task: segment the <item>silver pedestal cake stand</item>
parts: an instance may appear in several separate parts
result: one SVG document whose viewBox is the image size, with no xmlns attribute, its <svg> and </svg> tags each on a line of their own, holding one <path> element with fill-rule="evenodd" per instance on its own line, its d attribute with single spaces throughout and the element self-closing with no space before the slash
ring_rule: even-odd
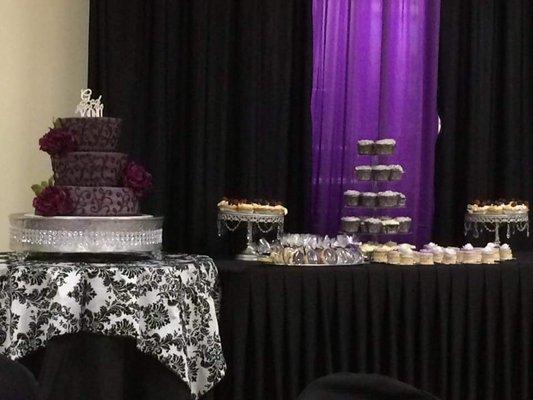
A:
<svg viewBox="0 0 533 400">
<path fill-rule="evenodd" d="M 149 215 L 114 217 L 71 217 L 65 216 L 45 217 L 22 213 L 10 215 L 10 248 L 17 253 L 20 258 L 24 258 L 33 253 L 115 253 L 126 254 L 147 253 L 158 259 L 161 259 L 163 217 L 156 217 Z"/>
<path fill-rule="evenodd" d="M 529 236 L 529 218 L 528 213 L 504 214 L 477 214 L 467 213 L 465 215 L 464 228 L 465 237 L 469 231 L 472 231 L 474 237 L 478 238 L 481 232 L 485 231 L 490 232 L 495 234 L 494 244 L 500 244 L 500 229 L 501 225 L 506 225 L 506 235 L 507 239 L 510 239 L 511 235 L 517 231 L 522 232 L 526 231 L 528 238 Z"/>
<path fill-rule="evenodd" d="M 247 228 L 247 245 L 245 250 L 237 256 L 237 259 L 252 261 L 258 260 L 258 254 L 253 242 L 253 227 L 256 226 L 261 233 L 266 234 L 276 228 L 278 238 L 282 235 L 284 223 L 284 215 L 277 214 L 244 213 L 225 211 L 219 211 L 217 220 L 218 232 L 219 237 L 223 234 L 223 228 L 226 228 L 228 231 L 233 232 L 238 229 L 241 224 L 246 224 Z"/>
</svg>

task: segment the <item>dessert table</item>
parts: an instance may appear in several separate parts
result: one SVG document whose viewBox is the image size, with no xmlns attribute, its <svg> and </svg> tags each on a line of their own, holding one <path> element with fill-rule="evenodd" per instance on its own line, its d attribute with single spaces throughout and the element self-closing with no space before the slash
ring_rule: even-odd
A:
<svg viewBox="0 0 533 400">
<path fill-rule="evenodd" d="M 30 358 L 33 353 L 48 346 L 58 349 L 57 354 L 48 357 L 64 357 L 71 351 L 89 359 L 97 353 L 99 358 L 94 360 L 98 369 L 107 365 L 112 371 L 119 368 L 108 361 L 114 357 L 113 351 L 106 352 L 103 348 L 124 352 L 133 345 L 139 350 L 172 372 L 176 381 L 180 380 L 187 385 L 190 393 L 187 398 L 195 399 L 208 391 L 222 379 L 226 368 L 220 341 L 217 317 L 219 298 L 217 270 L 212 260 L 205 256 L 168 255 L 161 260 L 67 261 L 26 260 L 21 262 L 13 254 L 1 253 L 0 258 L 0 352 L 13 359 Z M 53 378 L 40 380 L 44 393 L 57 392 Z M 102 346 L 102 342 L 95 339 L 96 335 L 119 338 L 128 344 L 115 342 Z M 104 380 L 98 384 L 105 386 L 110 375 L 100 371 Z M 84 339 L 72 342 L 72 334 L 80 334 Z M 86 343 L 96 340 L 93 348 Z M 80 398 L 94 398 L 77 393 Z M 79 352 L 86 345 L 86 353 Z M 49 395 L 55 400 L 59 397 Z"/>
<path fill-rule="evenodd" d="M 496 265 L 418 266 L 396 266 L 377 264 L 356 266 L 292 267 L 237 261 L 217 261 L 222 290 L 221 331 L 224 352 L 228 366 L 227 376 L 215 389 L 216 399 L 293 400 L 311 380 L 331 373 L 343 371 L 375 373 L 389 375 L 448 400 L 471 399 L 517 400 L 533 399 L 533 253 L 519 253 L 516 261 Z"/>
</svg>

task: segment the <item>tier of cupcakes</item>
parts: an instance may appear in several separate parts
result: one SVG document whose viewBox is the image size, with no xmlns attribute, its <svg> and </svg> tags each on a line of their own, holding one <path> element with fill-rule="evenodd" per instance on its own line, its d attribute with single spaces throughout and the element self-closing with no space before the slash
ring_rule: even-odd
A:
<svg viewBox="0 0 533 400">
<path fill-rule="evenodd" d="M 392 155 L 394 152 L 396 147 L 396 143 L 394 139 L 384 139 L 375 141 L 371 140 L 362 140 L 358 141 L 358 153 L 361 155 Z"/>
<path fill-rule="evenodd" d="M 353 234 L 405 234 L 410 232 L 411 224 L 411 218 L 407 217 L 388 217 L 384 216 L 380 217 L 362 217 L 346 216 L 341 219 L 341 228 L 343 232 Z"/>
<path fill-rule="evenodd" d="M 350 207 L 381 208 L 398 208 L 405 207 L 406 203 L 406 196 L 401 193 L 392 191 L 376 192 L 361 192 L 354 190 L 349 190 L 344 192 L 344 197 L 345 205 Z"/>
<path fill-rule="evenodd" d="M 401 180 L 404 172 L 402 166 L 398 165 L 363 165 L 355 167 L 355 175 L 358 181 L 396 181 Z"/>
</svg>

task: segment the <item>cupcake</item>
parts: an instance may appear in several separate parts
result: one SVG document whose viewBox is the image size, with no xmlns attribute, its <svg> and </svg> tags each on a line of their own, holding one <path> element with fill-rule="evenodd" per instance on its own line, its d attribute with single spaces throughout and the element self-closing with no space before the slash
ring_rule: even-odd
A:
<svg viewBox="0 0 533 400">
<path fill-rule="evenodd" d="M 400 264 L 400 252 L 397 250 L 390 250 L 387 254 L 387 263 L 389 264 L 396 265 Z"/>
<path fill-rule="evenodd" d="M 344 192 L 344 200 L 346 205 L 349 206 L 358 206 L 359 202 L 360 192 L 355 190 L 348 190 Z"/>
<path fill-rule="evenodd" d="M 363 243 L 360 247 L 361 252 L 363 252 L 363 253 L 366 258 L 370 258 L 377 246 L 374 244 L 370 242 L 366 243 Z"/>
<path fill-rule="evenodd" d="M 388 258 L 387 253 L 388 255 L 389 250 L 383 246 L 379 246 L 374 249 L 372 256 L 372 261 L 376 263 L 387 263 Z"/>
<path fill-rule="evenodd" d="M 361 222 L 360 218 L 356 217 L 348 216 L 347 217 L 343 217 L 341 220 L 341 227 L 343 232 L 350 233 L 357 233 L 359 230 Z"/>
<path fill-rule="evenodd" d="M 407 217 L 398 217 L 394 219 L 399 223 L 399 233 L 409 233 L 411 225 L 411 218 Z"/>
<path fill-rule="evenodd" d="M 495 263 L 501 261 L 500 256 L 500 254 L 499 245 L 498 245 L 494 243 L 488 243 L 485 248 L 490 249 L 492 252 Z"/>
<path fill-rule="evenodd" d="M 380 155 L 389 155 L 393 154 L 396 146 L 396 141 L 393 139 L 383 139 L 375 142 L 374 145 L 375 154 Z"/>
<path fill-rule="evenodd" d="M 512 260 L 513 258 L 512 250 L 511 249 L 508 244 L 504 244 L 500 246 L 499 251 L 501 261 L 505 261 Z"/>
<path fill-rule="evenodd" d="M 358 154 L 363 155 L 373 155 L 374 153 L 374 141 L 372 140 L 359 140 L 357 143 L 358 150 Z"/>
<path fill-rule="evenodd" d="M 362 192 L 360 196 L 360 202 L 362 206 L 373 208 L 371 207 L 376 207 L 377 203 L 377 196 L 375 193 L 371 192 Z"/>
<path fill-rule="evenodd" d="M 373 167 L 372 168 L 372 179 L 378 181 L 386 181 L 390 179 L 390 175 L 391 171 L 388 165 L 377 165 Z"/>
<path fill-rule="evenodd" d="M 280 204 L 276 204 L 273 208 L 273 212 L 274 214 L 283 215 L 287 215 L 288 211 L 289 210 Z"/>
<path fill-rule="evenodd" d="M 515 212 L 516 213 L 526 213 L 529 211 L 528 202 L 516 202 L 518 203 L 514 206 Z"/>
<path fill-rule="evenodd" d="M 489 248 L 483 248 L 481 251 L 481 257 L 482 255 L 481 263 L 486 264 L 494 264 L 495 262 L 493 252 L 493 250 Z"/>
<path fill-rule="evenodd" d="M 389 179 L 394 181 L 399 180 L 401 179 L 404 172 L 403 167 L 399 165 L 394 165 L 390 166 L 390 175 Z"/>
<path fill-rule="evenodd" d="M 450 248 L 446 248 L 443 252 L 443 256 L 442 263 L 448 265 L 453 265 L 458 263 L 457 258 L 457 251 L 454 249 Z"/>
<path fill-rule="evenodd" d="M 433 258 L 435 263 L 443 263 L 444 251 L 441 246 L 434 246 L 429 249 L 433 254 Z"/>
<path fill-rule="evenodd" d="M 515 208 L 516 204 L 515 202 L 510 202 L 508 203 L 507 203 L 502 206 L 503 208 L 503 213 L 506 214 L 515 214 L 516 212 Z"/>
<path fill-rule="evenodd" d="M 465 264 L 476 264 L 477 262 L 477 255 L 476 251 L 471 244 L 466 244 L 461 250 L 462 257 L 464 265 Z"/>
<path fill-rule="evenodd" d="M 359 232 L 362 233 L 368 233 L 368 226 L 365 219 L 361 218 L 360 221 Z"/>
<path fill-rule="evenodd" d="M 399 192 L 398 199 L 398 207 L 405 207 L 406 205 L 406 196 L 404 194 L 400 193 Z"/>
<path fill-rule="evenodd" d="M 420 252 L 416 251 L 413 251 L 414 264 L 420 264 Z"/>
<path fill-rule="evenodd" d="M 398 203 L 398 193 L 396 192 L 390 191 L 386 191 L 384 192 L 378 192 L 377 195 L 377 203 L 379 207 L 386 207 L 390 208 L 392 207 L 396 207 Z"/>
<path fill-rule="evenodd" d="M 448 247 L 449 249 L 454 250 L 455 250 L 455 255 L 457 259 L 457 264 L 462 264 L 463 262 L 463 253 L 462 253 L 460 248 L 458 247 Z"/>
<path fill-rule="evenodd" d="M 381 233 L 382 229 L 382 221 L 376 218 L 369 218 L 365 220 L 365 225 L 366 225 L 368 229 L 368 233 L 373 234 L 377 234 Z"/>
<path fill-rule="evenodd" d="M 502 205 L 492 204 L 487 207 L 487 214 L 498 215 L 502 214 L 504 213 L 504 209 Z"/>
<path fill-rule="evenodd" d="M 481 265 L 483 257 L 482 256 L 482 252 L 484 248 L 480 247 L 475 247 L 474 249 L 476 256 L 476 263 Z"/>
<path fill-rule="evenodd" d="M 413 255 L 414 251 L 408 248 L 401 248 L 400 250 L 399 248 L 400 258 L 400 265 L 414 265 L 415 261 L 414 254 Z"/>
<path fill-rule="evenodd" d="M 243 202 L 244 203 L 241 203 L 237 204 L 237 211 L 243 213 L 252 213 L 254 212 L 254 208 L 252 204 Z"/>
<path fill-rule="evenodd" d="M 389 219 L 382 222 L 383 230 L 384 233 L 389 234 L 394 234 L 398 233 L 399 227 L 399 222 L 393 219 Z"/>
<path fill-rule="evenodd" d="M 487 205 L 479 205 L 474 211 L 474 213 L 479 214 L 486 214 L 488 212 L 489 206 Z"/>
<path fill-rule="evenodd" d="M 478 207 L 478 205 L 472 204 L 468 204 L 467 207 L 467 213 L 472 214 L 476 213 L 476 211 Z"/>
<path fill-rule="evenodd" d="M 224 199 L 218 203 L 218 206 L 219 210 L 224 211 L 230 211 L 234 212 L 237 211 L 237 205 L 225 199 Z"/>
<path fill-rule="evenodd" d="M 434 263 L 434 256 L 432 251 L 428 249 L 422 249 L 419 251 L 420 259 L 420 264 L 423 265 L 433 265 Z"/>
<path fill-rule="evenodd" d="M 372 179 L 372 175 L 373 171 L 371 166 L 364 165 L 355 167 L 355 173 L 357 180 L 362 181 L 368 181 Z"/>
</svg>

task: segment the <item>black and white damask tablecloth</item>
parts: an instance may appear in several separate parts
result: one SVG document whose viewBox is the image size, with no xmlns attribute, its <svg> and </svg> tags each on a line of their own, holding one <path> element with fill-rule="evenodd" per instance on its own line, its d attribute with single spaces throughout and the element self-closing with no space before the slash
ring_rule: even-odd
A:
<svg viewBox="0 0 533 400">
<path fill-rule="evenodd" d="M 67 333 L 88 332 L 114 336 L 127 336 L 135 339 L 139 350 L 152 355 L 176 373 L 190 388 L 193 398 L 197 398 L 210 389 L 224 376 L 226 366 L 222 351 L 217 319 L 219 297 L 217 269 L 210 257 L 177 255 L 164 257 L 162 261 L 151 260 L 104 263 L 37 261 L 33 260 L 19 261 L 10 253 L 0 253 L 0 352 L 13 359 L 18 359 L 43 346 L 53 337 Z"/>
</svg>

